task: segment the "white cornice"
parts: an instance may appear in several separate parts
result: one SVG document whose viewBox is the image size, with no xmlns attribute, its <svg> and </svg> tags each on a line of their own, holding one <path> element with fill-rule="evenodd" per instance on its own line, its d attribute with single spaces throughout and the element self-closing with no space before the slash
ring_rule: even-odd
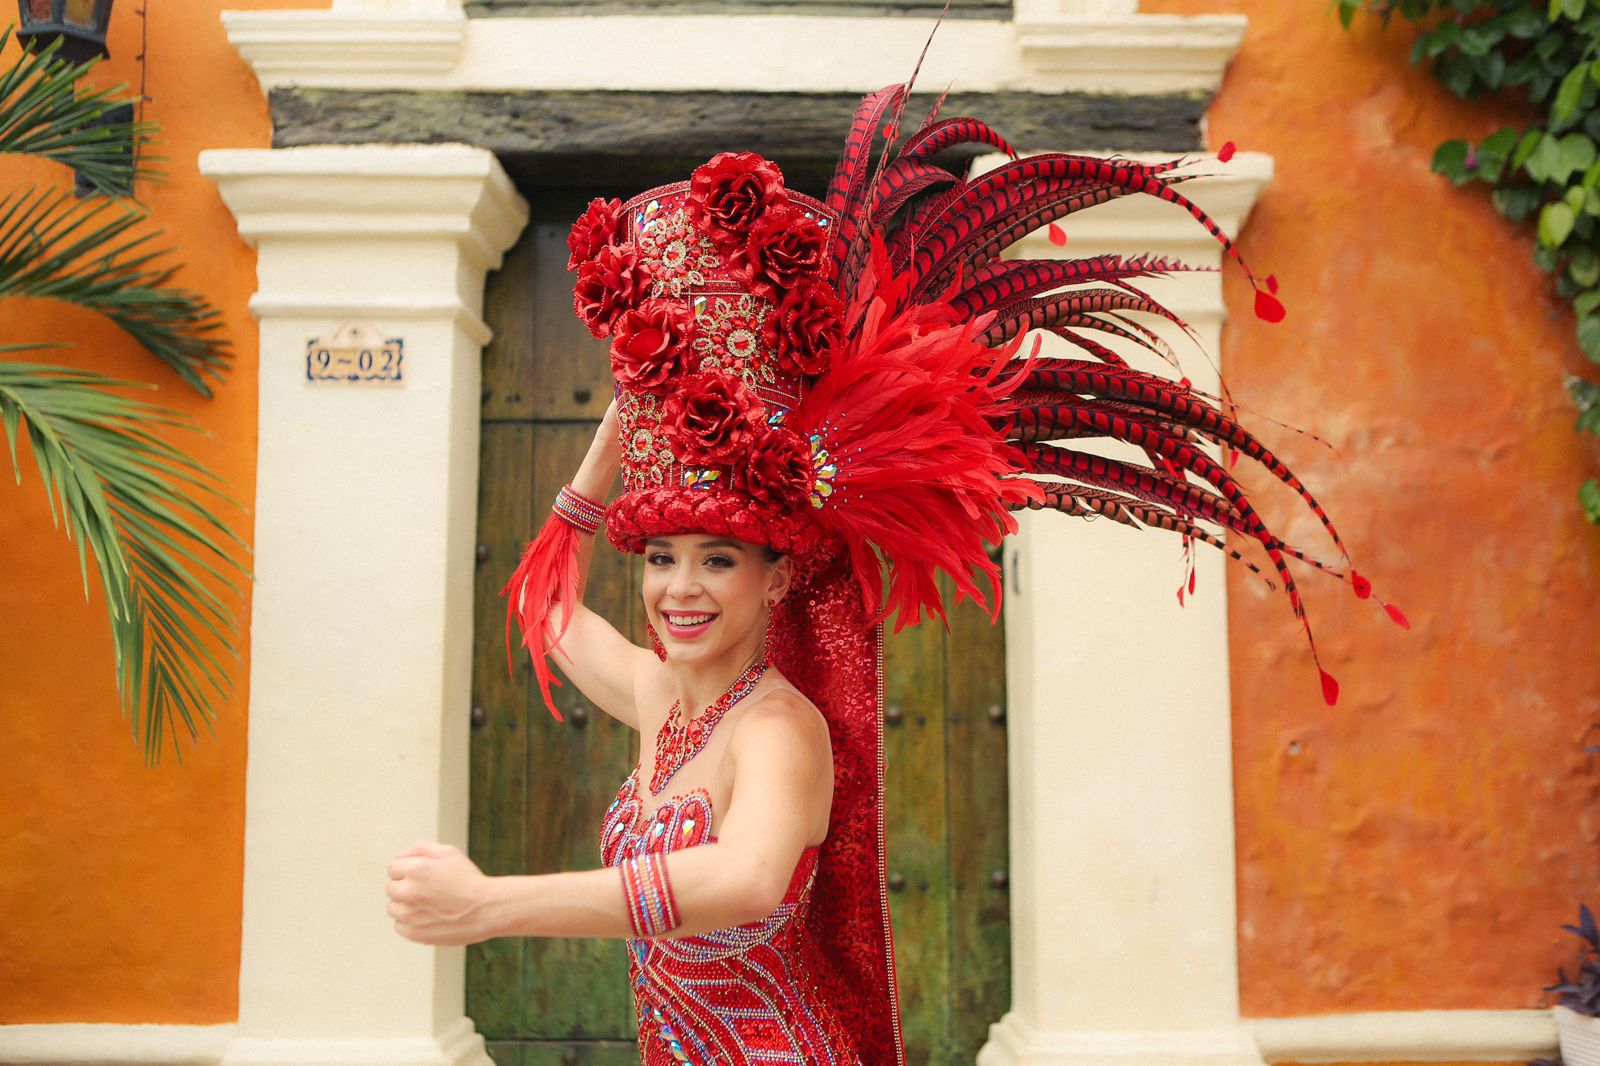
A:
<svg viewBox="0 0 1600 1066">
<path fill-rule="evenodd" d="M 991 1028 L 991 1043 L 979 1057 L 980 1066 L 1006 1066 L 1015 1062 L 1035 1066 L 1103 1066 L 1119 1062 L 1195 1064 L 1229 1063 L 1248 1059 L 1250 1050 L 1239 1043 L 1240 1034 L 1251 1036 L 1263 1060 L 1274 1063 L 1508 1062 L 1553 1055 L 1556 1048 L 1555 1026 L 1549 1010 L 1442 1010 L 1406 1012 L 1378 1012 L 1246 1020 L 1236 1033 L 1036 1033 L 1012 1014 Z"/>
<path fill-rule="evenodd" d="M 309 236 L 324 240 L 447 237 L 460 241 L 468 261 L 482 270 L 498 265 L 501 253 L 525 227 L 529 209 L 493 156 L 482 149 L 461 145 L 361 145 L 263 149 L 208 150 L 200 155 L 200 171 L 215 182 L 237 220 L 240 235 L 253 244 L 266 236 Z"/>
<path fill-rule="evenodd" d="M 451 71 L 458 63 L 467 29 L 464 14 L 399 12 L 263 10 L 222 12 L 221 17 L 229 41 L 253 69 L 264 88 L 300 83 L 338 84 L 340 79 L 352 76 L 402 84 L 410 80 Z"/>
<path fill-rule="evenodd" d="M 927 19 L 748 14 L 588 16 L 468 19 L 458 11 L 405 12 L 338 7 L 320 11 L 227 11 L 222 16 L 227 35 L 267 89 L 291 85 L 328 88 L 536 91 L 600 89 L 861 92 L 906 76 L 932 24 Z M 1243 16 L 1141 15 L 1122 7 L 1060 3 L 1018 3 L 1015 20 L 953 20 L 941 26 L 922 72 L 922 85 L 967 91 L 1101 92 L 1143 94 L 1214 90 L 1245 29 Z"/>
<path fill-rule="evenodd" d="M 1556 1051 L 1556 1030 L 1550 1010 L 1439 1010 L 1433 1011 L 1379 1012 L 1251 1020 L 1247 1022 L 1265 1058 L 1275 1062 L 1510 1062 L 1550 1056 Z"/>
<path fill-rule="evenodd" d="M 161 1064 L 165 1066 L 216 1064 L 236 1031 L 235 1025 L 196 1026 L 140 1024 L 36 1024 L 0 1026 L 0 1062 L 23 1064 Z"/>
<path fill-rule="evenodd" d="M 1214 90 L 1220 83 L 1222 73 L 1242 41 L 1248 23 L 1243 15 L 1180 16 L 1166 15 L 1085 16 L 1065 15 L 1025 18 L 1020 13 L 1014 24 L 1018 50 L 1029 69 L 1044 75 L 1070 74 L 1079 83 L 1101 92 L 1145 93 L 1199 89 Z"/>
</svg>

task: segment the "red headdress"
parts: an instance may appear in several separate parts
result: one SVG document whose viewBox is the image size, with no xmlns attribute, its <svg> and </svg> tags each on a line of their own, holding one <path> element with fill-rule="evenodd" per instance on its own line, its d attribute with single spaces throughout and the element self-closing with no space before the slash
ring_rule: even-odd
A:
<svg viewBox="0 0 1600 1066">
<path fill-rule="evenodd" d="M 988 547 L 1016 529 L 1013 509 L 1046 508 L 1164 529 L 1221 547 L 1221 530 L 1257 543 L 1283 582 L 1297 620 L 1305 618 L 1285 559 L 1299 558 L 1371 595 L 1361 575 L 1313 560 L 1273 534 L 1208 443 L 1256 460 L 1301 496 L 1344 550 L 1311 493 L 1221 405 L 1182 382 L 1134 369 L 1102 341 L 1111 336 L 1166 356 L 1165 343 L 1132 313 L 1180 321 L 1133 283 L 1181 266 L 1147 256 L 1002 261 L 1000 253 L 1028 233 L 1112 198 L 1141 192 L 1184 207 L 1245 266 L 1221 230 L 1179 191 L 1178 166 L 1059 154 L 1021 158 L 982 121 L 933 115 L 901 142 L 896 134 L 908 87 L 896 85 L 864 98 L 823 202 L 787 189 L 777 166 L 753 153 L 722 153 L 681 181 L 620 202 L 595 200 L 571 231 L 576 311 L 596 337 L 609 337 L 619 405 L 624 491 L 607 509 L 608 537 L 621 549 L 639 553 L 648 537 L 707 531 L 773 547 L 796 558 L 796 588 L 780 605 L 772 661 L 822 709 L 832 728 L 837 776 L 833 816 L 814 897 L 837 1011 L 872 1066 L 902 1061 L 883 872 L 881 622 L 892 614 L 898 627 L 943 613 L 936 572 L 997 614 L 1001 587 Z M 572 528 L 549 521 L 506 587 L 549 704 L 550 604 L 572 602 L 577 587 Z M 1008 154 L 1011 161 L 970 180 L 934 161 L 947 148 L 977 144 Z M 1141 448 L 1150 465 L 1113 460 L 1052 442 L 1110 436 Z M 1016 357 L 1029 330 L 1051 331 L 1077 347 L 1075 358 Z M 1257 288 L 1257 313 L 1272 321 L 1283 316 L 1271 278 Z M 871 147 L 880 128 L 889 143 L 875 158 Z M 1329 703 L 1338 686 L 1322 674 Z"/>
</svg>

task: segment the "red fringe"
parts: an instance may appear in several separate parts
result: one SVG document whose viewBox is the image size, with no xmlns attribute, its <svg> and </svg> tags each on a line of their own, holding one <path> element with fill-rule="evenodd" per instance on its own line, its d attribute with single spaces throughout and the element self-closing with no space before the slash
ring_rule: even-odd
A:
<svg viewBox="0 0 1600 1066">
<path fill-rule="evenodd" d="M 558 722 L 565 721 L 552 699 L 551 686 L 563 684 L 551 672 L 549 653 L 557 648 L 578 602 L 580 583 L 578 564 L 579 541 L 577 528 L 553 514 L 533 541 L 529 543 L 515 571 L 499 594 L 508 598 L 506 632 L 508 671 L 514 668 L 511 647 L 512 620 L 519 624 L 522 636 L 521 644 L 531 652 L 534 669 L 545 705 Z M 558 631 L 553 625 L 550 617 L 552 605 L 560 605 L 561 623 Z"/>
</svg>

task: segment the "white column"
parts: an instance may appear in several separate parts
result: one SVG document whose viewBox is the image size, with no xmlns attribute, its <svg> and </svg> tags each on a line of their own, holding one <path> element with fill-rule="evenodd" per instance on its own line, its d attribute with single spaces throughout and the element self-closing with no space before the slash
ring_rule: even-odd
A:
<svg viewBox="0 0 1600 1066">
<path fill-rule="evenodd" d="M 1177 536 L 1042 513 L 1024 513 L 1022 534 L 1008 543 L 1006 603 L 1012 871 L 1013 1004 L 978 1057 L 979 1064 L 1071 1064 L 1075 1066 L 1259 1066 L 1262 1059 L 1238 1009 L 1231 749 L 1224 566 L 1219 552 L 1200 546 L 1196 591 L 1181 608 L 1175 594 L 1185 575 Z M 1215 267 L 1219 248 L 1184 210 L 1144 197 L 1128 197 L 1067 221 L 1070 246 L 1059 250 L 1041 236 L 1030 237 L 1016 253 L 1020 257 L 1149 252 Z M 1272 167 L 1267 156 L 1242 155 L 1210 177 L 1182 186 L 1231 234 L 1237 232 Z M 1216 357 L 1223 313 L 1219 274 L 1204 273 L 1144 284 L 1195 328 L 1205 351 Z M 1212 390 L 1216 381 L 1204 356 L 1180 338 L 1173 340 L 1196 387 Z"/>
<path fill-rule="evenodd" d="M 222 1061 L 230 1066 L 320 1066 L 354 1062 L 438 1066 L 490 1062 L 464 1010 L 464 952 L 418 946 L 397 937 L 385 912 L 385 865 L 393 853 L 422 838 L 465 845 L 468 821 L 468 748 L 481 349 L 490 335 L 480 316 L 483 280 L 526 224 L 527 209 L 491 153 L 468 147 L 372 146 L 204 152 L 200 160 L 258 253 L 259 290 L 251 305 L 260 323 L 259 427 L 239 1023 Z M 388 384 L 322 384 L 307 379 L 307 342 L 347 322 L 369 322 L 404 342 L 403 380 Z"/>
</svg>

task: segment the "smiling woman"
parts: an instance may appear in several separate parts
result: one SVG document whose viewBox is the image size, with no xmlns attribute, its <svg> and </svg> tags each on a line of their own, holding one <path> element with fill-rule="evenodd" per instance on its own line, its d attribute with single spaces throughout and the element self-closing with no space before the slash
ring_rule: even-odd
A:
<svg viewBox="0 0 1600 1066">
<path fill-rule="evenodd" d="M 600 708 L 641 733 L 641 759 L 606 814 L 600 837 L 604 871 L 488 878 L 457 849 L 422 842 L 394 859 L 389 870 L 390 914 L 401 934 L 423 943 L 462 944 L 500 936 L 630 936 L 643 1061 L 676 1061 L 686 1045 L 736 1063 L 759 1051 L 799 1056 L 806 1062 L 852 1063 L 861 1061 L 835 1009 L 814 991 L 824 980 L 806 921 L 822 844 L 828 836 L 834 777 L 829 727 L 815 706 L 770 662 L 777 609 L 792 586 L 793 562 L 767 545 L 695 533 L 651 537 L 646 543 L 642 593 L 656 654 L 634 646 L 580 600 L 597 529 L 595 503 L 618 468 L 617 405 L 612 403 L 577 474 L 556 504 L 557 523 L 576 533 L 578 603 L 551 607 L 548 623 L 561 637 L 551 648 L 558 667 Z M 709 979 L 721 988 L 713 1001 L 701 991 Z M 639 784 L 645 766 L 652 768 L 648 789 Z"/>
</svg>

